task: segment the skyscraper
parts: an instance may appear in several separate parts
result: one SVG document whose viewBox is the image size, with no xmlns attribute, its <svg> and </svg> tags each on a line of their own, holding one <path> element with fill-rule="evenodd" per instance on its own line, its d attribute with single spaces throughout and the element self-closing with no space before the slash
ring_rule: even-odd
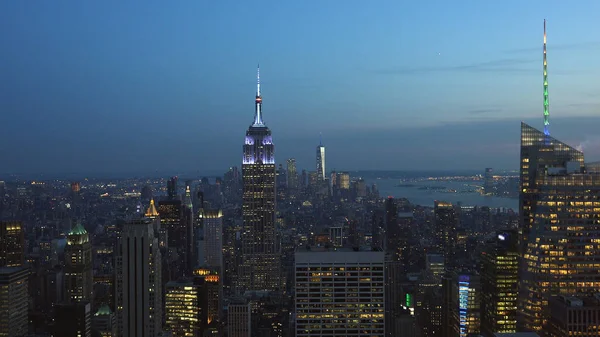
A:
<svg viewBox="0 0 600 337">
<path fill-rule="evenodd" d="M 203 214 L 204 232 L 204 257 L 206 265 L 215 268 L 215 267 L 222 271 L 223 259 L 223 214 L 221 210 L 205 210 Z"/>
<path fill-rule="evenodd" d="M 239 275 L 238 290 L 279 290 L 281 286 L 280 273 L 280 250 L 275 225 L 275 215 L 276 193 L 275 183 L 276 175 L 275 158 L 274 154 L 275 150 L 270 129 L 263 123 L 262 108 L 262 98 L 260 90 L 260 78 L 258 74 L 257 79 L 257 91 L 255 101 L 255 114 L 254 121 L 246 133 L 245 142 L 243 149 L 242 175 L 243 179 L 243 207 L 242 258 Z"/>
<path fill-rule="evenodd" d="M 550 297 L 558 295 L 573 296 L 600 288 L 600 275 L 597 271 L 600 267 L 600 246 L 597 214 L 600 207 L 600 173 L 586 173 L 583 153 L 522 122 L 521 127 L 521 161 L 520 225 L 522 262 L 520 273 L 519 311 L 522 315 L 519 322 L 522 328 L 535 331 L 540 331 L 549 314 L 548 302 Z"/>
<path fill-rule="evenodd" d="M 92 262 L 92 247 L 88 233 L 81 224 L 77 224 L 68 234 L 67 239 L 67 244 L 65 248 L 65 279 L 67 300 L 73 302 L 88 301 L 92 300 L 93 281 Z"/>
<path fill-rule="evenodd" d="M 321 143 L 317 146 L 316 151 L 316 164 L 317 180 L 320 181 L 324 181 L 326 178 L 325 157 L 325 146 L 322 145 L 322 141 L 319 142 Z"/>
<path fill-rule="evenodd" d="M 287 160 L 287 180 L 288 189 L 289 189 L 293 191 L 297 189 L 298 187 L 298 176 L 296 164 L 296 160 L 293 158 L 291 158 Z"/>
<path fill-rule="evenodd" d="M 199 293 L 196 285 L 190 280 L 181 280 L 179 281 L 171 281 L 166 284 L 165 305 L 166 326 L 172 333 L 172 337 L 198 336 L 200 331 L 199 320 L 200 311 L 206 308 L 200 308 L 199 303 Z"/>
<path fill-rule="evenodd" d="M 349 248 L 341 248 L 334 250 L 301 247 L 295 253 L 296 302 L 296 336 L 378 336 L 383 337 L 385 328 L 384 317 L 385 307 L 384 300 L 384 251 L 359 251 Z"/>
<path fill-rule="evenodd" d="M 456 211 L 451 203 L 440 201 L 435 201 L 434 207 L 435 219 L 435 248 L 437 252 L 444 255 L 446 268 L 450 268 L 456 264 L 456 261 L 454 260 L 457 229 L 459 218 Z"/>
<path fill-rule="evenodd" d="M 28 303 L 29 299 L 28 292 L 28 282 L 29 270 L 24 267 L 0 267 L 0 336 L 23 336 L 27 334 L 28 330 Z"/>
<path fill-rule="evenodd" d="M 193 227 L 191 210 L 182 204 L 181 200 L 173 200 L 169 201 L 159 201 L 158 211 L 160 218 L 161 229 L 166 230 L 167 234 L 168 259 L 170 262 L 168 267 L 170 271 L 171 280 L 176 280 L 186 275 L 189 275 L 190 266 L 192 265 L 193 249 Z"/>
<path fill-rule="evenodd" d="M 513 333 L 517 331 L 518 263 L 519 259 L 518 240 L 518 234 L 515 230 L 499 231 L 496 237 L 488 242 L 482 255 L 481 264 L 481 333 L 486 337 L 494 337 L 494 333 Z"/>
<path fill-rule="evenodd" d="M 493 174 L 493 169 L 491 168 L 486 168 L 485 171 L 484 180 L 484 184 L 483 188 L 484 190 L 484 194 L 492 194 L 493 192 L 494 183 Z"/>
<path fill-rule="evenodd" d="M 122 337 L 157 337 L 162 329 L 162 311 L 161 258 L 157 239 L 154 235 L 153 221 L 149 219 L 142 219 L 125 224 L 116 254 L 116 293 L 117 299 L 116 303 L 118 322 L 118 330 Z"/>
<path fill-rule="evenodd" d="M 24 264 L 25 256 L 25 244 L 23 223 L 19 221 L 0 221 L 0 267 L 6 266 L 11 267 L 21 266 Z"/>
<path fill-rule="evenodd" d="M 179 177 L 175 176 L 170 178 L 167 182 L 167 188 L 168 200 L 174 200 L 178 199 L 178 193 L 177 195 L 178 185 L 178 178 Z"/>
</svg>

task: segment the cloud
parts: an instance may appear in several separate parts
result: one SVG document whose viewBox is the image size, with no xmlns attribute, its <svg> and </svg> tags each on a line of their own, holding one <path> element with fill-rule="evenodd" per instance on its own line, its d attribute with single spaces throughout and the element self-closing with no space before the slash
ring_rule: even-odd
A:
<svg viewBox="0 0 600 337">
<path fill-rule="evenodd" d="M 486 72 L 509 73 L 535 72 L 535 69 L 518 67 L 520 65 L 535 63 L 538 60 L 519 58 L 509 58 L 463 65 L 435 67 L 403 67 L 374 70 L 375 73 L 384 74 L 401 74 L 403 75 L 428 73 L 433 72 Z"/>
<path fill-rule="evenodd" d="M 466 112 L 472 115 L 488 114 L 491 113 L 497 113 L 502 111 L 502 109 L 498 108 L 484 108 L 480 109 L 473 109 Z"/>
</svg>

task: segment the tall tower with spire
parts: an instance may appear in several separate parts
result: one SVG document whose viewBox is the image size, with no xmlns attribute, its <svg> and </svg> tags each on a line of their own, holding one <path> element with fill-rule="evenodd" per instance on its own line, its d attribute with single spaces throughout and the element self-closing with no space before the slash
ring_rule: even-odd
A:
<svg viewBox="0 0 600 337">
<path fill-rule="evenodd" d="M 547 64 L 547 52 L 546 45 L 547 41 L 546 28 L 546 21 L 544 18 L 544 25 L 543 48 L 543 85 L 544 107 L 544 133 L 547 137 L 551 134 L 549 129 L 550 125 L 549 118 L 549 106 L 548 87 Z"/>
<path fill-rule="evenodd" d="M 260 88 L 260 74 L 258 69 L 257 76 L 257 89 L 255 101 L 255 112 L 254 121 L 247 131 L 243 148 L 242 168 L 243 188 L 243 207 L 242 260 L 238 271 L 239 281 L 236 289 L 240 293 L 250 290 L 263 290 L 276 291 L 281 289 L 280 252 L 275 225 L 276 188 L 276 170 L 274 154 L 274 146 L 270 129 L 264 124 L 262 112 L 262 98 Z"/>
</svg>

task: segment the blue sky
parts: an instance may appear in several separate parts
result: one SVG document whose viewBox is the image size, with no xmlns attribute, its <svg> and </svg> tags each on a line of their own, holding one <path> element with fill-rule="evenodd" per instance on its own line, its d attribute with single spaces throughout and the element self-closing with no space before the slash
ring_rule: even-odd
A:
<svg viewBox="0 0 600 337">
<path fill-rule="evenodd" d="M 0 6 L 0 109 L 3 118 L 0 136 L 0 172 L 132 172 L 218 170 L 240 163 L 244 132 L 253 120 L 256 64 L 261 64 L 264 119 L 273 132 L 278 162 L 294 156 L 305 169 L 314 167 L 315 149 L 322 131 L 330 168 L 349 169 L 517 168 L 520 119 L 542 127 L 542 22 L 548 19 L 548 54 L 552 135 L 573 144 L 584 144 L 588 159 L 600 158 L 598 126 L 600 68 L 594 64 L 600 43 L 595 25 L 600 8 L 599 1 L 373 1 L 179 1 L 1 1 Z"/>
</svg>

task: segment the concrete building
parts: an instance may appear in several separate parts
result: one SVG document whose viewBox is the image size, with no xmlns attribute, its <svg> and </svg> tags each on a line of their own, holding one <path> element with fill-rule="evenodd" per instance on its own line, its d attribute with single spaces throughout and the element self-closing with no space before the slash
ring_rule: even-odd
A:
<svg viewBox="0 0 600 337">
<path fill-rule="evenodd" d="M 295 254 L 296 308 L 296 336 L 336 336 L 340 335 L 349 336 L 384 336 L 385 326 L 384 318 L 385 308 L 384 285 L 384 252 L 346 248 L 332 249 L 299 247 Z"/>
</svg>

